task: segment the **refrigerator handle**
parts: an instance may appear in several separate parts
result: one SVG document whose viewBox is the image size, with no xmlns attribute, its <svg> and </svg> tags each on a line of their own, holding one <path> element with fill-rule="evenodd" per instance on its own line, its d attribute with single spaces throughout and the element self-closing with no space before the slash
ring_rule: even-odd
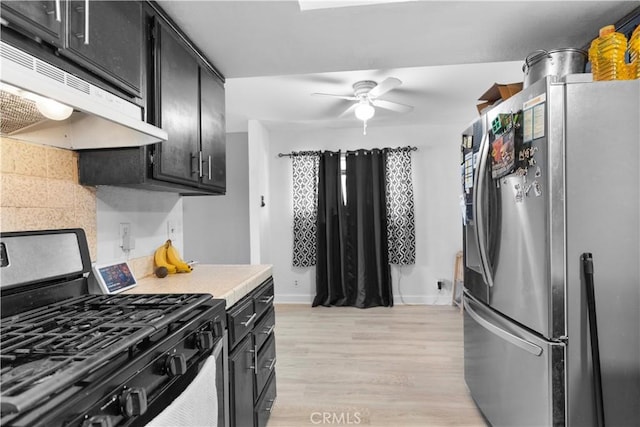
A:
<svg viewBox="0 0 640 427">
<path fill-rule="evenodd" d="M 512 344 L 536 356 L 540 356 L 544 350 L 537 345 L 514 335 L 497 326 L 485 319 L 479 314 L 475 312 L 473 308 L 474 302 L 466 297 L 465 298 L 464 307 L 468 314 L 480 325 L 495 335 Z"/>
<path fill-rule="evenodd" d="M 488 132 L 485 127 L 479 153 L 480 158 L 478 167 L 476 170 L 477 173 L 474 188 L 473 201 L 473 213 L 476 223 L 476 235 L 479 251 L 483 281 L 493 288 L 493 280 L 487 259 L 486 236 L 485 218 L 482 206 L 482 202 L 486 185 L 485 181 L 489 144 Z M 483 119 L 487 120 L 486 115 Z"/>
<path fill-rule="evenodd" d="M 605 423 L 603 397 L 602 391 L 600 359 L 595 300 L 593 258 L 592 253 L 583 253 L 581 257 L 583 277 L 585 287 L 588 315 L 593 370 L 594 382 L 594 394 L 598 427 L 604 427 Z"/>
</svg>

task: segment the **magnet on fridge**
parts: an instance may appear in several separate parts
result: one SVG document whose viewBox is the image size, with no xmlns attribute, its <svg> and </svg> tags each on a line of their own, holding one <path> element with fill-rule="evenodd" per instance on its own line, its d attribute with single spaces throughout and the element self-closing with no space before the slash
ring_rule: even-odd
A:
<svg viewBox="0 0 640 427">
<path fill-rule="evenodd" d="M 524 193 L 527 197 L 528 195 L 528 194 L 533 184 L 529 184 L 525 187 L 524 192 Z"/>
<path fill-rule="evenodd" d="M 538 197 L 542 195 L 542 189 L 540 184 L 537 180 L 533 182 L 534 194 L 535 192 L 536 197 Z"/>
<path fill-rule="evenodd" d="M 535 174 L 536 179 L 537 178 L 541 176 L 541 170 L 539 166 L 537 166 Z"/>
<path fill-rule="evenodd" d="M 535 159 L 533 157 L 529 159 L 528 162 L 529 166 L 534 166 L 536 163 Z"/>
<path fill-rule="evenodd" d="M 516 203 L 521 203 L 523 200 L 523 192 L 522 190 L 518 190 L 516 193 L 515 198 Z"/>
</svg>

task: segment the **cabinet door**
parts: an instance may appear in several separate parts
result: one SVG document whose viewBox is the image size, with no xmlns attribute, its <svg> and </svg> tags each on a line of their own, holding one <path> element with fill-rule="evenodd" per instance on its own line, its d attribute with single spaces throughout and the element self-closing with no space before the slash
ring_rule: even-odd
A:
<svg viewBox="0 0 640 427">
<path fill-rule="evenodd" d="M 157 153 L 154 157 L 153 177 L 159 180 L 185 184 L 196 185 L 199 181 L 199 105 L 198 64 L 183 44 L 179 41 L 171 30 L 156 22 L 156 97 L 157 124 L 168 133 L 168 141 L 156 145 Z"/>
<path fill-rule="evenodd" d="M 139 1 L 91 1 L 87 2 L 83 1 L 68 1 L 69 9 L 68 16 L 69 22 L 65 48 L 61 53 L 85 65 L 92 71 L 123 89 L 134 96 L 141 97 L 143 45 L 143 28 L 142 5 Z M 90 8 L 87 12 L 86 8 L 87 3 Z M 87 41 L 87 27 L 89 36 Z"/>
<path fill-rule="evenodd" d="M 52 44 L 58 47 L 62 47 L 64 40 L 63 31 L 66 20 L 66 2 L 58 1 L 2 1 L 1 6 L 2 18 L 8 22 L 15 25 L 32 34 L 39 37 L 44 41 Z"/>
<path fill-rule="evenodd" d="M 223 83 L 206 69 L 201 67 L 201 145 L 203 160 L 203 167 L 202 186 L 221 192 L 226 192 L 226 141 L 225 118 L 225 95 Z"/>
<path fill-rule="evenodd" d="M 250 333 L 235 349 L 229 356 L 230 380 L 231 427 L 249 427 L 253 426 L 254 418 L 254 390 L 255 374 L 254 372 L 256 360 L 252 336 Z"/>
<path fill-rule="evenodd" d="M 276 379 L 276 373 L 274 372 L 271 376 L 263 393 L 256 405 L 255 410 L 256 427 L 266 427 L 268 424 L 268 420 L 272 411 L 277 396 Z"/>
</svg>

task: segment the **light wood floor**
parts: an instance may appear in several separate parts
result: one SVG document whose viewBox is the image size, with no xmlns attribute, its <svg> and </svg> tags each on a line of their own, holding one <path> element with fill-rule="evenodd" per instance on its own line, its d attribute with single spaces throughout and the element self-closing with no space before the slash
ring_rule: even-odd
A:
<svg viewBox="0 0 640 427">
<path fill-rule="evenodd" d="M 310 307 L 306 305 L 276 305 L 277 399 L 267 427 L 296 427 L 318 425 L 355 425 L 401 427 L 410 426 L 482 426 L 486 425 L 470 396 L 463 379 L 463 354 L 462 317 L 458 309 L 447 306 L 401 306 L 365 309 L 334 307 Z"/>
</svg>

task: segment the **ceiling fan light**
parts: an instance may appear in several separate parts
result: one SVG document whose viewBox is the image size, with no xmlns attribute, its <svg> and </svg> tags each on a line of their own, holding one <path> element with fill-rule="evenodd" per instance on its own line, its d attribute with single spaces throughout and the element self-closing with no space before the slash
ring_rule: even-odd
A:
<svg viewBox="0 0 640 427">
<path fill-rule="evenodd" d="M 355 114 L 357 118 L 365 122 L 373 117 L 375 113 L 375 108 L 369 103 L 365 101 L 364 102 L 360 102 L 357 106 L 355 110 Z"/>
</svg>

